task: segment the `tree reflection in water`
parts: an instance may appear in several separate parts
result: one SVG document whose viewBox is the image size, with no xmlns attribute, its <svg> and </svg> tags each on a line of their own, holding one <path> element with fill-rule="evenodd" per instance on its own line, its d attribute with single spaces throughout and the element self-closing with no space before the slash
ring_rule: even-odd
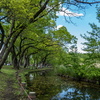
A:
<svg viewBox="0 0 100 100">
<path fill-rule="evenodd" d="M 29 76 L 31 75 L 27 75 L 26 80 L 27 78 L 27 81 L 28 87 L 27 87 L 29 91 L 35 91 L 37 94 L 37 98 L 39 98 L 39 100 L 100 100 L 100 90 L 98 86 L 98 88 L 94 88 L 96 87 L 92 85 L 94 84 L 90 85 L 92 84 L 83 83 L 85 84 L 81 83 L 80 83 L 73 81 L 66 80 L 66 81 L 62 79 L 61 78 L 56 76 L 52 74 L 51 74 L 46 73 L 45 75 L 43 71 L 43 74 L 39 72 L 35 73 L 31 73 L 32 78 L 33 76 L 33 81 L 31 78 L 31 81 Z"/>
</svg>

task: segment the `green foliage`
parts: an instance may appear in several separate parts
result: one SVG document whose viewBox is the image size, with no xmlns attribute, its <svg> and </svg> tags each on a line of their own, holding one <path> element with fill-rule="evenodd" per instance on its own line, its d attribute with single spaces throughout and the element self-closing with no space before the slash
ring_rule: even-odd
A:
<svg viewBox="0 0 100 100">
<path fill-rule="evenodd" d="M 66 75 L 66 71 L 67 71 L 66 67 L 62 65 L 61 64 L 58 68 L 57 66 L 57 73 L 62 75 Z"/>
<path fill-rule="evenodd" d="M 100 23 L 100 6 L 97 6 L 97 18 Z"/>
<path fill-rule="evenodd" d="M 92 23 L 93 24 L 89 24 L 92 29 L 92 31 L 91 32 L 87 32 L 87 34 L 81 35 L 82 37 L 83 38 L 87 41 L 83 43 L 84 47 L 84 49 L 82 50 L 86 51 L 88 56 L 85 60 L 86 63 L 87 61 L 89 65 L 90 62 L 90 65 L 95 63 L 100 60 L 100 26 L 99 28 L 96 24 Z M 100 22 L 100 15 L 99 17 L 100 11 L 100 7 L 98 7 L 97 10 L 97 18 Z"/>
<path fill-rule="evenodd" d="M 71 41 L 73 37 L 67 30 L 66 27 L 62 26 L 64 27 L 59 28 L 57 31 L 53 31 L 53 38 L 54 38 L 62 42 L 72 43 L 71 42 Z"/>
<path fill-rule="evenodd" d="M 100 68 L 91 67 L 87 67 L 87 65 L 80 65 L 80 66 L 76 68 L 72 66 L 68 67 L 61 66 L 57 68 L 57 73 L 63 75 L 67 75 L 76 79 L 79 80 L 79 81 L 83 79 L 95 82 L 95 83 L 100 84 Z"/>
<path fill-rule="evenodd" d="M 89 79 L 97 81 L 100 81 L 100 68 L 99 68 L 91 67 L 93 68 L 88 68 L 88 69 L 86 73 L 86 77 Z"/>
</svg>

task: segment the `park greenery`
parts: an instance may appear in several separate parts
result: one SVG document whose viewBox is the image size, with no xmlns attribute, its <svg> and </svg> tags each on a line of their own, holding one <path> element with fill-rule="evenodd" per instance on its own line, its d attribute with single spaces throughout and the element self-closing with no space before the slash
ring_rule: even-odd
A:
<svg viewBox="0 0 100 100">
<path fill-rule="evenodd" d="M 70 9 L 74 11 L 76 8 L 76 11 L 85 9 L 86 4 L 88 6 L 92 4 L 99 3 L 100 3 L 100 2 L 95 0 L 91 0 L 91 2 L 88 1 L 90 0 L 83 1 L 85 0 L 32 0 L 1 0 L 0 3 L 0 70 L 2 71 L 4 65 L 12 65 L 15 69 L 26 68 L 31 68 L 33 71 L 35 68 L 52 67 L 53 67 L 57 73 L 58 74 L 72 77 L 78 80 L 90 80 L 98 84 L 100 84 L 100 68 L 99 70 L 100 64 L 100 27 L 99 27 L 94 23 L 90 23 L 91 29 L 92 27 L 92 32 L 87 32 L 86 34 L 82 35 L 81 36 L 87 41 L 83 43 L 84 47 L 83 50 L 87 52 L 84 54 L 78 52 L 77 49 L 77 37 L 76 37 L 67 31 L 69 30 L 64 26 L 58 29 L 57 30 L 56 20 L 59 16 L 58 17 L 57 12 L 61 11 L 63 7 L 66 7 L 66 9 Z M 97 8 L 97 19 L 100 23 L 100 8 L 98 5 Z M 66 22 L 71 22 L 70 17 L 69 15 L 69 18 L 65 17 Z"/>
</svg>

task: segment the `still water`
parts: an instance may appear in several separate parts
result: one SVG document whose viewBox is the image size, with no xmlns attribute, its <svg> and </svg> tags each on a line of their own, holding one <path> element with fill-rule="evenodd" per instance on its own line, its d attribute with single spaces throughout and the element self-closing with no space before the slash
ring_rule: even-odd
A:
<svg viewBox="0 0 100 100">
<path fill-rule="evenodd" d="M 36 73 L 31 73 L 26 76 L 27 83 L 28 87 L 27 87 L 29 91 L 33 91 L 36 92 L 38 100 L 100 100 L 100 87 L 93 84 L 82 82 L 78 82 L 72 81 L 68 79 L 59 77 L 53 74 L 54 73 L 34 72 Z"/>
</svg>

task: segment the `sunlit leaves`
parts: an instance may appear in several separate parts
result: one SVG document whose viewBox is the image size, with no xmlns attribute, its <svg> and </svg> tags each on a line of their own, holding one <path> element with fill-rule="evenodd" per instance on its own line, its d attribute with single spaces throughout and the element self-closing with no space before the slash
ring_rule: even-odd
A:
<svg viewBox="0 0 100 100">
<path fill-rule="evenodd" d="M 85 43 L 84 41 L 84 45 L 86 45 L 86 49 L 85 47 L 84 50 L 89 51 L 93 53 L 94 51 L 96 54 L 97 50 L 99 53 L 99 49 L 100 43 L 99 45 L 100 39 L 100 28 L 98 27 L 94 24 L 90 24 L 91 28 L 92 28 L 92 32 L 88 32 L 88 35 L 84 34 L 86 35 L 82 36 L 86 41 Z"/>
<path fill-rule="evenodd" d="M 57 29 L 59 30 L 53 31 L 53 38 L 54 38 L 62 42 L 66 42 L 70 43 L 72 38 L 72 35 L 67 31 L 66 27 L 60 27 L 62 28 Z"/>
<path fill-rule="evenodd" d="M 98 5 L 97 10 L 97 18 L 99 21 L 100 23 L 100 7 Z"/>
</svg>

